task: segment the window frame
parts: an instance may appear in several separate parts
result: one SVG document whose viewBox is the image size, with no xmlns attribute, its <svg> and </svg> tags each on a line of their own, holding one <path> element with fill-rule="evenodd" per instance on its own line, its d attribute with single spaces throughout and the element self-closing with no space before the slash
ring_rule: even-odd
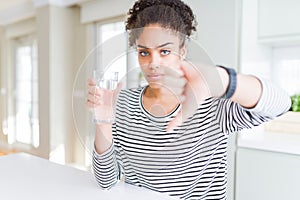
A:
<svg viewBox="0 0 300 200">
<path fill-rule="evenodd" d="M 34 83 L 35 81 L 37 85 L 36 98 L 37 102 L 35 103 L 36 105 L 34 106 L 33 93 L 30 94 L 31 98 L 31 107 L 37 107 L 37 112 L 38 135 L 38 142 L 40 139 L 39 120 L 39 102 L 38 95 L 39 91 L 38 74 L 38 43 L 36 33 L 31 33 L 33 34 L 28 34 L 16 37 L 10 39 L 11 47 L 11 71 L 9 79 L 10 79 L 10 84 L 12 92 L 8 100 L 9 111 L 9 115 L 13 116 L 12 118 L 12 122 L 7 125 L 13 127 L 11 128 L 8 127 L 7 140 L 8 144 L 15 147 L 19 149 L 30 151 L 31 150 L 37 150 L 40 146 L 39 141 L 38 145 L 34 145 L 33 138 L 33 132 L 30 133 L 30 143 L 20 142 L 17 137 L 17 128 L 16 109 L 17 99 L 16 95 L 17 91 L 17 61 L 17 47 L 31 46 L 31 49 L 35 44 L 36 58 L 33 58 L 31 53 L 31 59 L 36 59 L 30 64 L 36 65 L 31 68 L 36 68 L 37 80 L 32 80 L 34 79 L 33 74 L 34 72 L 32 71 L 30 82 L 31 92 L 33 92 Z M 32 122 L 33 118 L 30 118 L 30 127 L 32 131 L 33 126 Z"/>
</svg>

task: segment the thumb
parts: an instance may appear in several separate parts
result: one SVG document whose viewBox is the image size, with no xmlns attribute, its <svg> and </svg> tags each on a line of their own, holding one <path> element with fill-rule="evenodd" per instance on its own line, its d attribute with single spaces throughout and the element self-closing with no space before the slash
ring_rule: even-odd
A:
<svg viewBox="0 0 300 200">
<path fill-rule="evenodd" d="M 113 105 L 114 113 L 116 112 L 116 108 L 118 96 L 122 88 L 122 83 L 121 82 L 117 84 L 117 88 L 113 91 L 113 103 L 112 101 Z"/>
<path fill-rule="evenodd" d="M 183 61 L 181 65 L 180 64 L 180 68 L 184 75 L 187 80 L 187 81 L 191 81 L 192 80 L 198 76 L 199 76 L 200 72 L 198 68 L 191 63 L 186 62 L 188 61 Z"/>
<path fill-rule="evenodd" d="M 122 84 L 120 81 L 117 85 L 116 90 L 115 88 L 114 92 L 117 96 L 120 92 L 122 88 Z"/>
<path fill-rule="evenodd" d="M 200 97 L 198 97 L 197 92 L 193 92 L 195 91 L 199 91 L 201 90 L 197 90 L 192 86 L 193 84 L 191 80 L 188 80 L 186 86 L 185 84 L 184 94 L 183 94 L 185 98 L 182 104 L 181 108 L 179 112 L 175 117 L 175 118 L 170 121 L 167 127 L 167 132 L 172 131 L 175 127 L 179 126 L 183 123 L 190 117 L 194 114 L 198 107 L 198 99 L 202 98 Z M 192 74 L 187 74 L 184 76 L 190 76 L 190 78 L 193 78 L 194 75 L 191 73 Z M 192 72 L 189 69 L 188 68 L 188 73 Z M 188 66 L 191 67 L 193 66 Z"/>
<path fill-rule="evenodd" d="M 181 109 L 174 119 L 171 120 L 167 126 L 167 127 L 166 131 L 169 132 L 170 132 L 176 127 L 180 126 L 183 122 L 184 120 L 182 118 L 182 109 Z"/>
<path fill-rule="evenodd" d="M 166 131 L 169 132 L 170 132 L 175 128 L 183 124 L 186 120 L 193 115 L 196 110 L 197 109 L 196 104 L 189 106 L 186 104 L 189 103 L 185 101 L 182 105 L 182 106 L 180 110 L 176 116 L 168 123 Z"/>
<path fill-rule="evenodd" d="M 115 102 L 122 88 L 122 84 L 120 81 L 117 85 L 116 89 L 113 90 L 114 101 L 115 99 Z"/>
</svg>

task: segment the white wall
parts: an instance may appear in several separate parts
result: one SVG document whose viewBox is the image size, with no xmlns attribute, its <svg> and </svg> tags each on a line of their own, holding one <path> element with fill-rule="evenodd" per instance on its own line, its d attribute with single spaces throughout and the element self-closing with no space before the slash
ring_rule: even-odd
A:
<svg viewBox="0 0 300 200">
<path fill-rule="evenodd" d="M 260 76 L 265 78 L 270 79 L 271 69 L 271 65 L 272 51 L 271 47 L 266 46 L 258 43 L 258 0 L 243 0 L 243 4 L 242 27 L 241 52 L 241 72 L 248 74 L 249 73 Z"/>
<path fill-rule="evenodd" d="M 80 38 L 76 38 L 76 24 L 79 19 L 79 9 L 71 8 L 63 8 L 54 6 L 50 6 L 50 39 L 49 37 L 50 45 L 50 81 L 50 117 L 51 129 L 51 151 L 59 145 L 64 144 L 67 162 L 72 161 L 72 148 L 76 135 L 73 123 L 72 106 L 72 97 L 74 77 L 74 73 L 76 53 L 76 41 Z"/>
<path fill-rule="evenodd" d="M 100 1 L 94 0 L 81 4 L 81 22 L 84 23 L 89 23 L 95 21 L 113 18 L 116 17 L 125 15 L 128 11 L 135 1 L 136 0 L 102 0 Z"/>
<path fill-rule="evenodd" d="M 50 25 L 49 27 L 50 19 L 50 10 L 46 7 L 38 9 L 36 14 L 37 22 L 38 49 L 38 69 L 39 77 L 38 75 L 39 81 L 39 116 L 40 138 L 40 146 L 44 148 L 40 152 L 40 156 L 45 158 L 49 158 L 50 148 L 50 136 L 51 132 L 50 125 L 50 105 L 49 107 L 50 101 L 50 79 L 49 75 L 50 71 L 50 64 L 49 49 L 50 43 L 49 39 L 50 35 Z"/>
<path fill-rule="evenodd" d="M 79 8 L 64 8 L 53 6 L 44 6 L 37 10 L 38 31 L 39 41 L 39 72 L 40 78 L 39 82 L 40 86 L 39 90 L 40 94 L 40 127 L 42 135 L 48 135 L 48 147 L 53 150 L 62 144 L 65 149 L 66 163 L 77 161 L 81 156 L 74 155 L 74 151 L 78 153 L 77 148 L 80 146 L 77 140 L 77 135 L 73 121 L 72 108 L 73 83 L 76 72 L 86 53 L 85 42 L 85 26 L 80 24 L 80 12 Z M 78 162 L 83 162 L 83 160 Z"/>
<path fill-rule="evenodd" d="M 208 54 L 216 64 L 224 65 L 233 68 L 237 68 L 238 62 L 239 34 L 239 14 L 240 16 L 239 0 L 185 0 L 192 8 L 196 15 L 198 23 L 198 29 L 196 37 L 197 41 L 205 48 Z"/>
</svg>

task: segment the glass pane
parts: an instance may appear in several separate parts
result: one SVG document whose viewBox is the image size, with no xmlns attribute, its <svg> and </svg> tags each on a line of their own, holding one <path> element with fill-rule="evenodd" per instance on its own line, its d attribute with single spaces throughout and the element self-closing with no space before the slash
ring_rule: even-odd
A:
<svg viewBox="0 0 300 200">
<path fill-rule="evenodd" d="M 124 22 L 116 22 L 114 23 L 104 24 L 98 26 L 98 44 L 103 44 L 114 37 L 125 32 L 125 27 Z M 108 67 L 108 71 L 118 71 L 119 73 L 119 79 L 126 76 L 127 68 L 126 63 L 127 65 L 127 56 L 125 55 L 120 57 L 119 57 L 115 60 L 112 62 L 110 66 L 105 66 L 103 67 Z M 97 66 L 101 66 L 101 58 L 105 56 L 104 54 L 109 53 L 107 52 L 103 52 L 100 45 L 98 51 L 98 59 L 97 57 L 98 62 Z M 124 41 L 124 44 L 119 44 L 121 45 L 119 46 L 124 45 L 125 48 L 127 44 Z"/>
<path fill-rule="evenodd" d="M 39 144 L 39 132 L 38 109 L 38 84 L 37 77 L 38 79 L 37 68 L 37 56 L 36 43 L 32 41 L 25 45 L 23 44 L 17 44 L 16 48 L 15 75 L 16 76 L 15 83 L 15 141 L 35 146 L 36 148 Z"/>
<path fill-rule="evenodd" d="M 31 125 L 30 121 L 31 105 L 31 76 L 32 72 L 31 57 L 31 50 L 30 46 L 24 46 L 17 49 L 16 58 L 16 96 L 16 140 L 23 143 L 30 144 L 31 138 Z"/>
<path fill-rule="evenodd" d="M 125 26 L 123 22 L 117 22 L 108 24 L 100 25 L 101 37 L 101 42 L 104 42 L 109 39 L 119 34 L 123 33 L 125 29 L 124 28 Z"/>
</svg>

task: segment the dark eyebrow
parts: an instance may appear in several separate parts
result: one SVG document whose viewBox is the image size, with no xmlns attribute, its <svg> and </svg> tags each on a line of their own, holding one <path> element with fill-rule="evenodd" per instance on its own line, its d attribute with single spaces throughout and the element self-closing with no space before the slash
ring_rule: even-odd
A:
<svg viewBox="0 0 300 200">
<path fill-rule="evenodd" d="M 157 46 L 157 48 L 160 48 L 166 46 L 170 44 L 175 44 L 171 42 L 166 42 L 168 43 L 165 43 L 161 45 Z"/>
<path fill-rule="evenodd" d="M 167 42 L 167 43 L 162 44 L 154 48 L 160 48 L 171 44 L 175 44 L 171 42 Z M 150 48 L 143 45 L 137 45 L 137 47 L 146 49 L 150 49 Z"/>
<path fill-rule="evenodd" d="M 141 45 L 137 45 L 137 47 L 145 49 L 150 49 L 148 47 Z"/>
</svg>

